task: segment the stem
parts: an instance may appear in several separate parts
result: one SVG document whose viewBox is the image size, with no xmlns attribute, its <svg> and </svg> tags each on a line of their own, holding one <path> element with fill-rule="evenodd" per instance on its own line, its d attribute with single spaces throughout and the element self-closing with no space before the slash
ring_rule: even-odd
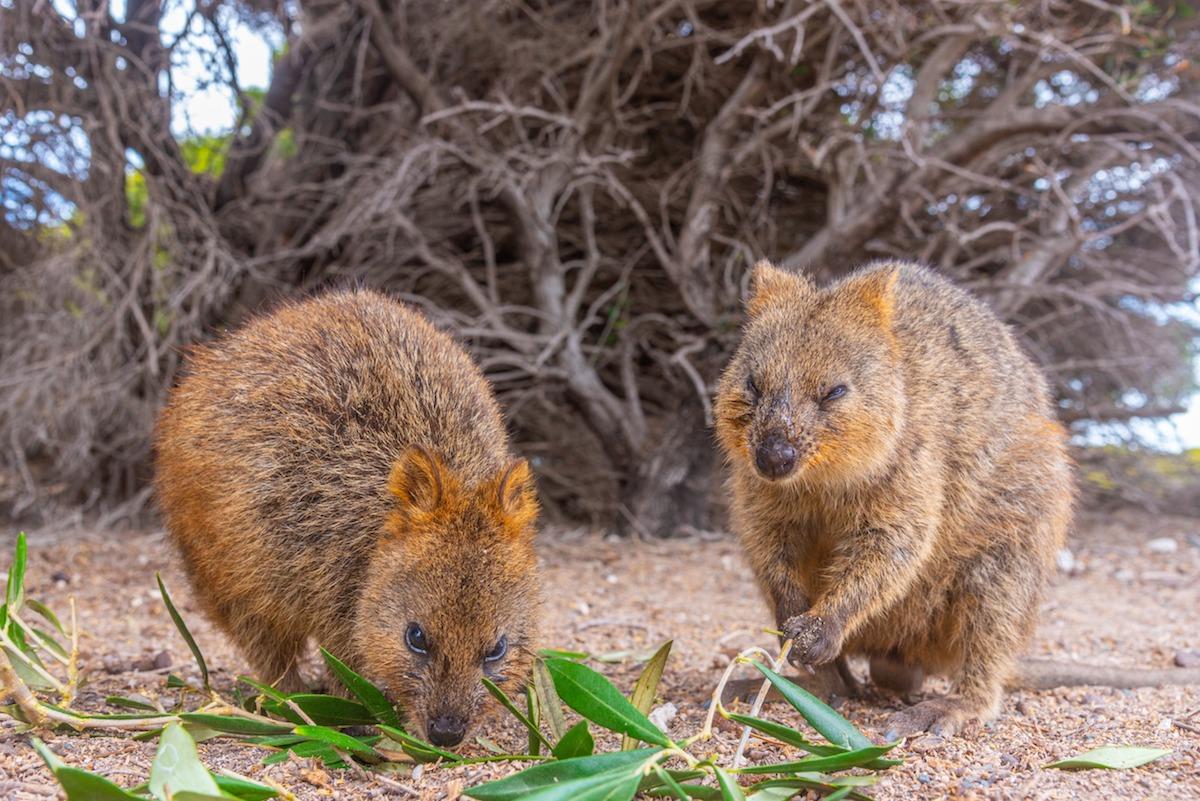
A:
<svg viewBox="0 0 1200 801">
<path fill-rule="evenodd" d="M 763 682 L 752 705 L 750 713 L 751 717 L 757 717 L 770 689 L 770 681 L 764 677 Z M 737 769 L 741 766 L 745 749 L 751 733 L 751 727 L 745 725 L 733 761 L 733 768 Z M 793 641 L 789 639 L 784 642 L 779 657 L 772 662 L 772 668 L 773 672 L 779 672 L 792 647 Z"/>
<path fill-rule="evenodd" d="M 724 714 L 724 708 L 721 701 L 724 689 L 733 672 L 737 666 L 744 663 L 750 655 L 760 655 L 769 661 L 773 660 L 771 654 L 764 649 L 756 646 L 742 651 L 731 660 L 713 693 L 709 710 L 703 728 L 697 739 L 706 740 L 712 736 L 712 727 L 716 713 L 720 711 Z"/>
<path fill-rule="evenodd" d="M 17 704 L 25 714 L 29 722 L 35 725 L 39 725 L 44 721 L 45 717 L 36 698 L 16 672 L 11 663 L 5 650 L 0 649 L 0 691 L 11 693 Z"/>
</svg>

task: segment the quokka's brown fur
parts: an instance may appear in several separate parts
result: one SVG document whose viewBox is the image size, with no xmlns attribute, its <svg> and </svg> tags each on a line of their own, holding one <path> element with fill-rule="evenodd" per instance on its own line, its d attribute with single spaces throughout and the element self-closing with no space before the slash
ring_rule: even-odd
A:
<svg viewBox="0 0 1200 801">
<path fill-rule="evenodd" d="M 876 682 L 905 692 L 919 686 L 926 673 L 952 677 L 952 695 L 923 702 L 894 715 L 890 727 L 893 736 L 930 728 L 951 732 L 969 719 L 986 719 L 997 712 L 1003 686 L 1034 626 L 1037 604 L 1071 519 L 1074 485 L 1064 429 L 1057 423 L 1046 381 L 1003 323 L 982 303 L 927 269 L 901 262 L 870 266 L 823 290 L 806 278 L 762 263 L 756 267 L 743 340 L 720 380 L 716 407 L 717 435 L 731 467 L 732 520 L 781 630 L 794 641 L 793 662 L 818 665 L 846 656 L 867 656 Z"/>
<path fill-rule="evenodd" d="M 441 740 L 452 745 L 482 698 L 481 678 L 485 673 L 511 692 L 528 676 L 535 646 L 540 601 L 533 541 L 537 502 L 528 464 L 511 458 L 502 417 L 487 380 L 463 350 L 418 313 L 378 293 L 352 290 L 288 305 L 191 354 L 189 373 L 173 392 L 156 429 L 157 491 L 170 533 L 182 551 L 196 593 L 208 613 L 239 645 L 260 679 L 294 690 L 301 685 L 296 663 L 309 637 L 387 689 L 416 726 L 442 720 Z M 427 654 L 414 653 L 405 641 L 411 625 L 420 625 Z M 504 637 L 508 648 L 503 659 L 486 661 Z"/>
</svg>

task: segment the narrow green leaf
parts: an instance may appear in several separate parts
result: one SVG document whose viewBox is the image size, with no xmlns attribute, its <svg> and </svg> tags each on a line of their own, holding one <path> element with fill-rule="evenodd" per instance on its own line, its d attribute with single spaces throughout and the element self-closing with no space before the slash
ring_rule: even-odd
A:
<svg viewBox="0 0 1200 801">
<path fill-rule="evenodd" d="M 673 776 L 659 764 L 654 764 L 655 775 L 658 777 L 660 784 L 655 786 L 665 788 L 668 793 L 679 801 L 691 801 L 690 797 L 680 784 Z M 655 788 L 647 788 L 643 786 L 643 792 Z"/>
<path fill-rule="evenodd" d="M 209 689 L 209 675 L 207 666 L 201 651 L 171 599 L 160 574 L 156 573 L 156 578 L 162 599 L 176 627 L 188 646 L 195 660 L 200 671 L 204 688 Z"/>
<path fill-rule="evenodd" d="M 527 688 L 525 693 L 527 709 L 527 716 L 537 734 L 530 730 L 528 738 L 528 753 L 535 756 L 541 754 L 542 737 L 540 731 L 540 713 L 537 695 L 531 688 Z"/>
<path fill-rule="evenodd" d="M 454 753 L 438 747 L 409 734 L 401 729 L 380 724 L 378 728 L 387 736 L 404 746 L 407 753 L 423 761 L 435 761 L 439 759 L 450 762 L 461 762 L 462 757 Z"/>
<path fill-rule="evenodd" d="M 464 794 L 479 801 L 523 801 L 536 792 L 591 776 L 625 770 L 640 772 L 644 766 L 658 759 L 662 753 L 661 749 L 653 748 L 627 752 L 613 752 L 600 755 L 541 763 L 510 776 L 465 790 Z"/>
<path fill-rule="evenodd" d="M 253 719 L 236 716 L 201 713 L 184 713 L 179 715 L 180 719 L 188 723 L 205 727 L 220 732 L 245 735 L 271 735 L 288 733 L 292 731 L 292 726 L 280 723 L 273 723 L 263 720 Z"/>
<path fill-rule="evenodd" d="M 329 727 L 310 725 L 295 726 L 294 733 L 299 736 L 321 741 L 341 750 L 369 761 L 381 761 L 382 758 L 376 750 L 359 739 Z"/>
<path fill-rule="evenodd" d="M 36 655 L 29 655 L 5 644 L 2 649 L 8 655 L 10 663 L 20 679 L 30 688 L 45 690 L 53 689 L 54 685 L 49 682 L 31 667 L 31 662 L 40 666 L 40 660 L 36 660 Z"/>
<path fill-rule="evenodd" d="M 239 675 L 236 680 L 257 690 L 263 695 L 272 700 L 282 702 L 286 699 L 286 695 L 273 687 L 264 683 L 262 683 L 251 677 L 243 675 Z"/>
<path fill-rule="evenodd" d="M 581 721 L 568 730 L 553 748 L 553 754 L 556 759 L 564 760 L 574 758 L 590 756 L 594 751 L 594 740 L 590 733 L 587 721 Z"/>
<path fill-rule="evenodd" d="M 790 704 L 798 711 L 813 728 L 824 736 L 832 743 L 845 748 L 862 749 L 872 745 L 871 741 L 846 719 L 818 698 L 794 683 L 757 661 L 752 661 L 753 666 L 761 672 Z"/>
<path fill-rule="evenodd" d="M 774 779 L 757 783 L 748 789 L 748 801 L 785 801 L 792 798 L 801 791 L 816 790 L 827 795 L 837 792 L 846 792 L 847 796 L 858 801 L 872 801 L 871 797 L 859 792 L 856 788 L 872 786 L 878 782 L 878 775 L 851 775 L 831 777 L 821 773 L 806 773 L 802 772 L 793 775 L 786 779 Z"/>
<path fill-rule="evenodd" d="M 873 761 L 891 749 L 896 744 L 889 744 L 878 746 L 872 746 L 829 756 L 815 756 L 795 761 L 761 765 L 735 769 L 737 774 L 780 774 L 800 772 L 834 771 L 863 766 Z"/>
<path fill-rule="evenodd" d="M 724 801 L 746 801 L 746 797 L 741 787 L 736 780 L 722 768 L 714 764 L 713 769 Z"/>
<path fill-rule="evenodd" d="M 220 796 L 220 791 L 214 779 L 200 762 L 194 740 L 179 724 L 171 724 L 164 728 L 150 772 L 149 789 L 156 798 L 165 799 L 188 791 L 213 796 Z"/>
<path fill-rule="evenodd" d="M 1047 764 L 1044 768 L 1067 769 L 1110 769 L 1121 770 L 1135 768 L 1158 759 L 1171 753 L 1170 749 L 1135 746 L 1104 746 L 1067 759 L 1061 760 Z"/>
<path fill-rule="evenodd" d="M 402 724 L 394 706 L 377 686 L 354 671 L 325 649 L 321 647 L 321 653 L 328 665 L 345 687 L 356 696 L 375 718 L 378 722 L 401 729 Z"/>
<path fill-rule="evenodd" d="M 255 782 L 240 775 L 225 771 L 215 773 L 214 778 L 221 791 L 242 801 L 263 801 L 278 796 L 279 792 L 275 788 Z"/>
<path fill-rule="evenodd" d="M 591 655 L 585 652 L 557 649 L 544 648 L 537 651 L 537 655 L 543 659 L 550 659 L 554 658 L 574 660 L 576 661 L 590 659 Z"/>
<path fill-rule="evenodd" d="M 830 756 L 842 753 L 847 753 L 848 749 L 833 745 L 811 742 L 799 732 L 783 724 L 761 718 L 735 713 L 726 712 L 724 716 L 733 721 L 750 727 L 792 746 L 819 756 Z M 880 759 L 863 766 L 879 770 L 886 769 L 895 765 L 902 764 L 902 760 L 892 759 Z"/>
<path fill-rule="evenodd" d="M 43 759 L 63 789 L 68 801 L 146 801 L 145 797 L 133 794 L 102 777 L 84 770 L 68 766 L 51 751 L 43 742 L 33 737 L 31 741 L 34 748 Z"/>
<path fill-rule="evenodd" d="M 157 714 L 161 714 L 157 708 L 147 701 L 127 697 L 110 695 L 105 697 L 105 703 L 114 706 L 149 711 Z"/>
<path fill-rule="evenodd" d="M 660 730 L 602 675 L 579 663 L 558 659 L 550 659 L 546 663 L 558 693 L 565 703 L 584 717 L 605 728 L 660 746 L 671 746 L 671 740 Z"/>
<path fill-rule="evenodd" d="M 533 673 L 533 687 L 539 699 L 539 707 L 553 739 L 557 742 L 565 733 L 567 728 L 562 709 L 562 702 L 554 687 L 553 681 L 547 669 L 543 660 L 539 659 L 534 662 Z"/>
<path fill-rule="evenodd" d="M 57 631 L 65 637 L 67 633 L 56 615 L 47 607 L 39 601 L 32 599 L 25 599 L 25 606 L 31 609 L 54 626 Z"/>
<path fill-rule="evenodd" d="M 306 740 L 287 749 L 292 753 L 299 757 L 320 759 L 326 767 L 333 769 L 341 769 L 349 767 L 338 753 L 327 743 L 317 740 Z M 264 764 L 267 764 L 267 760 L 263 759 Z M 283 756 L 286 760 L 286 751 Z"/>
<path fill-rule="evenodd" d="M 24 592 L 24 577 L 27 559 L 27 549 L 26 536 L 24 532 L 20 532 L 17 538 L 13 560 L 7 574 L 6 591 L 6 607 L 11 612 L 16 612 L 21 608 Z"/>
<path fill-rule="evenodd" d="M 374 717 L 360 702 L 349 699 L 320 694 L 299 693 L 287 696 L 288 700 L 300 708 L 316 725 L 337 726 L 369 725 L 377 723 Z M 283 718 L 297 724 L 307 724 L 289 705 L 273 700 L 263 702 L 262 708 L 269 713 Z"/>
<path fill-rule="evenodd" d="M 653 655 L 648 662 L 637 680 L 630 696 L 630 701 L 637 710 L 645 714 L 650 712 L 673 642 L 669 640 L 662 645 Z M 637 747 L 637 740 L 627 735 L 622 738 L 621 750 L 631 750 Z"/>
<path fill-rule="evenodd" d="M 50 634 L 39 628 L 31 627 L 28 629 L 44 647 L 51 651 L 63 660 L 69 659 L 69 655 L 63 646 Z"/>
<path fill-rule="evenodd" d="M 535 738 L 547 748 L 552 749 L 553 745 L 541 732 L 539 728 L 523 713 L 498 685 L 485 676 L 482 681 L 489 693 L 494 697 L 515 717 L 525 726 L 531 737 Z"/>
</svg>

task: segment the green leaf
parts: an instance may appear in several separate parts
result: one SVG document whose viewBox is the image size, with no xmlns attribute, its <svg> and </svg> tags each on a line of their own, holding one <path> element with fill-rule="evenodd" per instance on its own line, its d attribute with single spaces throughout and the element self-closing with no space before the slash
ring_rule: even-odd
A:
<svg viewBox="0 0 1200 801">
<path fill-rule="evenodd" d="M 50 634 L 39 628 L 29 626 L 29 630 L 43 646 L 65 661 L 69 659 L 68 653 L 62 645 Z"/>
<path fill-rule="evenodd" d="M 60 634 L 66 636 L 67 633 L 56 615 L 47 607 L 39 601 L 32 599 L 27 599 L 24 605 L 31 609 L 50 623 L 58 630 Z"/>
<path fill-rule="evenodd" d="M 537 650 L 537 655 L 543 659 L 565 659 L 577 661 L 589 659 L 591 655 L 585 652 L 557 649 L 551 649 L 546 648 Z"/>
<path fill-rule="evenodd" d="M 200 762 L 194 741 L 179 724 L 171 724 L 164 728 L 150 772 L 149 789 L 156 798 L 165 799 L 188 791 L 219 797 L 220 791 L 214 779 Z"/>
<path fill-rule="evenodd" d="M 298 693 L 286 697 L 312 719 L 312 723 L 317 725 L 336 726 L 371 725 L 376 723 L 374 716 L 359 702 L 344 698 L 320 694 Z M 274 700 L 263 702 L 262 708 L 270 713 L 299 724 L 309 723 L 287 704 Z"/>
<path fill-rule="evenodd" d="M 664 787 L 668 793 L 679 801 L 691 801 L 690 797 L 684 789 L 668 771 L 664 769 L 661 765 L 655 764 L 654 770 L 659 782 L 655 787 Z M 652 788 L 647 788 L 643 786 L 644 791 Z"/>
<path fill-rule="evenodd" d="M 17 538 L 13 560 L 7 574 L 6 595 L 6 605 L 9 612 L 15 612 L 19 610 L 23 599 L 24 587 L 23 583 L 27 560 L 27 549 L 26 536 L 24 532 L 20 532 Z"/>
<path fill-rule="evenodd" d="M 31 688 L 45 690 L 53 689 L 54 685 L 49 682 L 30 666 L 31 661 L 40 665 L 40 660 L 36 660 L 36 654 L 32 660 L 28 654 L 6 645 L 2 648 L 7 655 L 11 664 L 21 681 Z"/>
<path fill-rule="evenodd" d="M 554 747 L 552 752 L 555 758 L 562 760 L 590 756 L 594 751 L 594 740 L 590 733 L 587 721 L 581 721 L 566 732 Z"/>
<path fill-rule="evenodd" d="M 833 771 L 862 766 L 873 761 L 892 748 L 896 744 L 874 745 L 830 756 L 815 756 L 796 761 L 761 765 L 735 769 L 737 774 L 776 774 L 802 772 Z"/>
<path fill-rule="evenodd" d="M 307 740 L 290 747 L 288 751 L 282 752 L 282 759 L 277 759 L 273 761 L 282 761 L 287 758 L 288 752 L 304 758 L 316 758 L 321 760 L 325 766 L 335 770 L 349 767 L 339 754 L 327 743 L 317 740 Z M 262 764 L 272 764 L 268 759 L 264 759 Z M 270 755 L 275 758 L 281 755 Z"/>
<path fill-rule="evenodd" d="M 65 792 L 68 801 L 146 801 L 144 797 L 132 794 L 106 779 L 84 770 L 68 766 L 39 739 L 32 737 L 31 742 L 35 750 L 45 762 Z"/>
<path fill-rule="evenodd" d="M 105 697 L 105 703 L 111 705 L 140 710 L 150 711 L 156 714 L 162 714 L 155 706 L 147 701 L 127 697 L 110 695 Z"/>
<path fill-rule="evenodd" d="M 562 703 L 554 687 L 553 681 L 542 659 L 537 659 L 534 664 L 532 677 L 534 690 L 539 698 L 539 708 L 554 740 L 560 740 L 565 733 L 567 728 L 562 709 Z"/>
<path fill-rule="evenodd" d="M 162 599 L 176 627 L 188 646 L 197 664 L 200 671 L 204 688 L 209 689 L 209 675 L 207 666 L 202 653 L 172 601 L 168 593 L 160 574 L 156 573 L 156 577 Z"/>
<path fill-rule="evenodd" d="M 652 748 L 626 752 L 615 752 L 592 756 L 542 763 L 510 776 L 465 790 L 464 794 L 479 801 L 524 801 L 536 793 L 548 788 L 560 787 L 583 778 L 623 771 L 632 771 L 636 776 L 648 764 L 658 759 L 662 753 L 661 749 Z"/>
<path fill-rule="evenodd" d="M 713 769 L 724 801 L 746 801 L 746 797 L 742 789 L 735 779 L 731 776 L 722 768 L 714 764 Z"/>
<path fill-rule="evenodd" d="M 798 711 L 813 728 L 834 744 L 845 748 L 862 749 L 872 745 L 871 741 L 841 715 L 810 693 L 757 661 L 752 661 L 753 666 L 761 672 L 790 704 Z"/>
<path fill-rule="evenodd" d="M 857 801 L 873 801 L 868 795 L 857 792 L 855 788 L 874 785 L 879 780 L 877 775 L 853 775 L 830 777 L 820 773 L 797 773 L 786 779 L 775 779 L 757 783 L 749 788 L 748 801 L 785 801 L 792 798 L 801 791 L 812 789 L 826 794 L 843 793 Z"/>
<path fill-rule="evenodd" d="M 526 688 L 525 694 L 527 709 L 527 716 L 536 732 L 530 730 L 528 738 L 528 753 L 536 756 L 541 754 L 541 748 L 543 737 L 540 732 L 540 712 L 537 694 L 531 688 Z"/>
<path fill-rule="evenodd" d="M 253 719 L 236 716 L 201 713 L 184 713 L 179 715 L 180 719 L 188 723 L 205 727 L 220 732 L 245 735 L 263 735 L 284 734 L 292 731 L 292 726 L 280 723 L 273 723 L 265 720 Z"/>
<path fill-rule="evenodd" d="M 351 669 L 325 649 L 321 648 L 321 653 L 328 665 L 345 687 L 357 697 L 378 722 L 401 729 L 402 724 L 393 705 L 377 686 Z"/>
<path fill-rule="evenodd" d="M 630 696 L 630 701 L 637 710 L 645 714 L 649 713 L 674 641 L 669 640 L 659 647 L 646 665 L 636 682 Z M 639 741 L 627 735 L 622 740 L 621 750 L 630 750 L 635 749 Z"/>
<path fill-rule="evenodd" d="M 523 713 L 498 685 L 485 676 L 482 681 L 489 693 L 494 697 L 515 717 L 525 726 L 531 737 L 535 738 L 547 748 L 552 749 L 553 745 L 541 732 L 537 726 Z"/>
<path fill-rule="evenodd" d="M 404 750 L 415 758 L 429 762 L 441 759 L 450 762 L 457 762 L 462 760 L 461 756 L 436 746 L 411 735 L 401 729 L 381 724 L 378 728 L 387 736 L 404 746 Z"/>
<path fill-rule="evenodd" d="M 725 712 L 724 716 L 733 721 L 750 727 L 792 746 L 816 755 L 829 756 L 847 752 L 848 749 L 833 745 L 811 742 L 799 732 L 783 724 L 761 718 L 735 713 Z M 902 763 L 902 760 L 892 759 L 880 759 L 863 766 L 873 769 L 882 770 Z"/>
<path fill-rule="evenodd" d="M 1069 769 L 1112 769 L 1121 770 L 1135 768 L 1158 759 L 1171 753 L 1170 749 L 1135 746 L 1104 746 L 1067 759 L 1061 760 L 1047 764 L 1044 768 Z"/>
<path fill-rule="evenodd" d="M 271 686 L 244 675 L 238 675 L 237 681 L 247 685 L 259 691 L 259 693 L 270 699 L 282 702 L 288 697 L 283 693 Z"/>
<path fill-rule="evenodd" d="M 660 730 L 602 675 L 579 663 L 558 659 L 550 659 L 546 663 L 558 693 L 565 703 L 585 718 L 605 728 L 657 745 L 670 747 L 671 740 Z"/>
<path fill-rule="evenodd" d="M 370 746 L 355 737 L 325 726 L 301 725 L 295 727 L 294 734 L 327 743 L 332 746 L 354 755 L 370 761 L 381 761 L 382 757 Z"/>
</svg>

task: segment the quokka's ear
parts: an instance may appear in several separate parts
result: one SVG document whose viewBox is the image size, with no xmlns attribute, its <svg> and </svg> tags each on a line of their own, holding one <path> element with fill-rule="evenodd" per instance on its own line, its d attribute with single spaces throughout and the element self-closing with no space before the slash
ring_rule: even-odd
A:
<svg viewBox="0 0 1200 801">
<path fill-rule="evenodd" d="M 842 286 L 840 290 L 848 300 L 864 308 L 883 326 L 890 327 L 894 308 L 895 296 L 895 289 L 899 276 L 899 269 L 895 267 L 874 269 L 860 275 L 849 278 Z"/>
<path fill-rule="evenodd" d="M 409 447 L 393 465 L 388 482 L 389 489 L 398 500 L 400 505 L 405 511 L 429 514 L 439 509 L 444 502 L 452 477 L 441 459 L 423 447 L 415 444 Z"/>
<path fill-rule="evenodd" d="M 788 297 L 796 298 L 806 296 L 816 291 L 814 285 L 806 276 L 781 269 L 774 266 L 767 260 L 761 260 L 752 268 L 750 294 L 746 304 L 747 313 L 752 317 L 758 316 L 775 301 Z"/>
<path fill-rule="evenodd" d="M 520 535 L 531 531 L 539 510 L 534 477 L 528 461 L 523 458 L 513 458 L 484 490 L 491 495 L 490 502 L 506 530 L 513 534 Z"/>
</svg>

